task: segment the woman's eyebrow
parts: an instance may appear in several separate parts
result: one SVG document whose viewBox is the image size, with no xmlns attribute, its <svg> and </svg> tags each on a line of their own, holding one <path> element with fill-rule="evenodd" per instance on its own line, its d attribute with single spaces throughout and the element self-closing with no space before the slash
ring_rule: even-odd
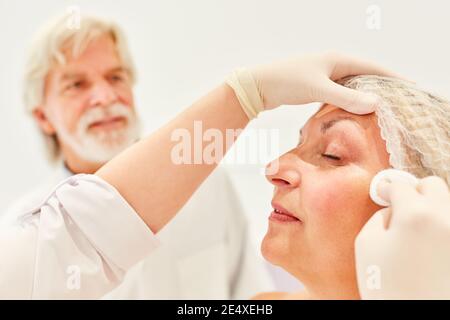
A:
<svg viewBox="0 0 450 320">
<path fill-rule="evenodd" d="M 335 118 L 334 118 L 328 121 L 323 122 L 321 125 L 321 126 L 320 130 L 322 134 L 325 134 L 327 130 L 328 130 L 332 127 L 339 122 L 344 121 L 350 121 L 356 124 L 361 130 L 362 128 L 360 124 L 360 123 L 353 118 L 348 116 L 343 116 Z"/>
<path fill-rule="evenodd" d="M 341 121 L 352 121 L 352 122 L 357 124 L 359 128 L 363 129 L 362 128 L 359 122 L 357 121 L 353 118 L 349 116 L 339 116 L 327 121 L 324 121 L 321 125 L 321 126 L 320 130 L 322 134 L 327 133 L 325 132 L 337 123 Z M 305 126 L 303 126 L 299 131 L 300 136 L 302 136 Z"/>
</svg>

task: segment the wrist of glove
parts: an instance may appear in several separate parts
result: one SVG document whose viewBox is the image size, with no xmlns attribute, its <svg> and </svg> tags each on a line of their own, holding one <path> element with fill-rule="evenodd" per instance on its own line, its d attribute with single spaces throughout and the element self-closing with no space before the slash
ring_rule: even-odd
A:
<svg viewBox="0 0 450 320">
<path fill-rule="evenodd" d="M 245 68 L 241 68 L 235 70 L 228 78 L 226 82 L 235 92 L 236 96 L 240 103 L 242 108 L 250 120 L 256 118 L 260 112 L 264 111 L 264 104 L 261 91 L 259 87 L 250 70 Z"/>
</svg>

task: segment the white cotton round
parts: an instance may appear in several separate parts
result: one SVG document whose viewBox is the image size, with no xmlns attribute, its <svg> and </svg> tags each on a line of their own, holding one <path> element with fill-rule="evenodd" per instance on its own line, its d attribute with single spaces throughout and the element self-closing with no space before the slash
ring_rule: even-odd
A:
<svg viewBox="0 0 450 320">
<path fill-rule="evenodd" d="M 378 188 L 380 183 L 383 182 L 391 183 L 396 181 L 400 181 L 416 186 L 418 183 L 418 179 L 412 174 L 405 171 L 400 170 L 396 169 L 388 169 L 380 171 L 376 174 L 372 180 L 370 185 L 370 189 L 369 193 L 372 200 L 377 204 L 381 206 L 386 206 L 384 207 L 390 206 L 390 202 L 384 199 L 380 196 L 378 192 L 379 188 Z"/>
</svg>

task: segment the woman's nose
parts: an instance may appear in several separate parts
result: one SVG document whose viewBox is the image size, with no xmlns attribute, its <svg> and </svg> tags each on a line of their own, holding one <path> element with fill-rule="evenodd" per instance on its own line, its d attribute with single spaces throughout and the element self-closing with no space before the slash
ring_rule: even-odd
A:
<svg viewBox="0 0 450 320">
<path fill-rule="evenodd" d="M 294 155 L 288 153 L 275 160 L 268 164 L 266 168 L 266 177 L 268 181 L 277 187 L 283 187 L 294 188 L 299 186 L 301 178 L 301 176 L 297 162 Z"/>
</svg>

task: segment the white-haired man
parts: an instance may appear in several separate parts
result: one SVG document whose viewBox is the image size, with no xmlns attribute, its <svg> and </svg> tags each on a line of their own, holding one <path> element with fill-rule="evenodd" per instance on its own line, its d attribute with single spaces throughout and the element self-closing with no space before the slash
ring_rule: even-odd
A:
<svg viewBox="0 0 450 320">
<path fill-rule="evenodd" d="M 123 34 L 115 24 L 94 17 L 84 17 L 78 29 L 69 28 L 67 22 L 68 16 L 63 16 L 49 23 L 37 36 L 31 48 L 25 79 L 25 100 L 26 108 L 36 121 L 46 143 L 49 159 L 59 166 L 56 174 L 45 183 L 10 207 L 6 216 L 7 220 L 15 218 L 43 202 L 56 183 L 71 175 L 79 173 L 93 173 L 113 157 L 139 139 L 139 123 L 135 109 L 132 88 L 135 78 L 134 68 Z M 257 293 L 271 289 L 271 282 L 261 261 L 255 256 L 256 248 L 252 248 L 246 220 L 224 171 L 217 170 L 200 188 L 169 226 L 160 233 L 161 246 L 155 254 L 133 268 L 128 274 L 123 284 L 110 293 L 106 298 L 124 298 L 221 299 L 248 298 Z M 206 193 L 212 184 L 217 192 Z M 108 219 L 107 211 L 104 218 Z"/>
</svg>

